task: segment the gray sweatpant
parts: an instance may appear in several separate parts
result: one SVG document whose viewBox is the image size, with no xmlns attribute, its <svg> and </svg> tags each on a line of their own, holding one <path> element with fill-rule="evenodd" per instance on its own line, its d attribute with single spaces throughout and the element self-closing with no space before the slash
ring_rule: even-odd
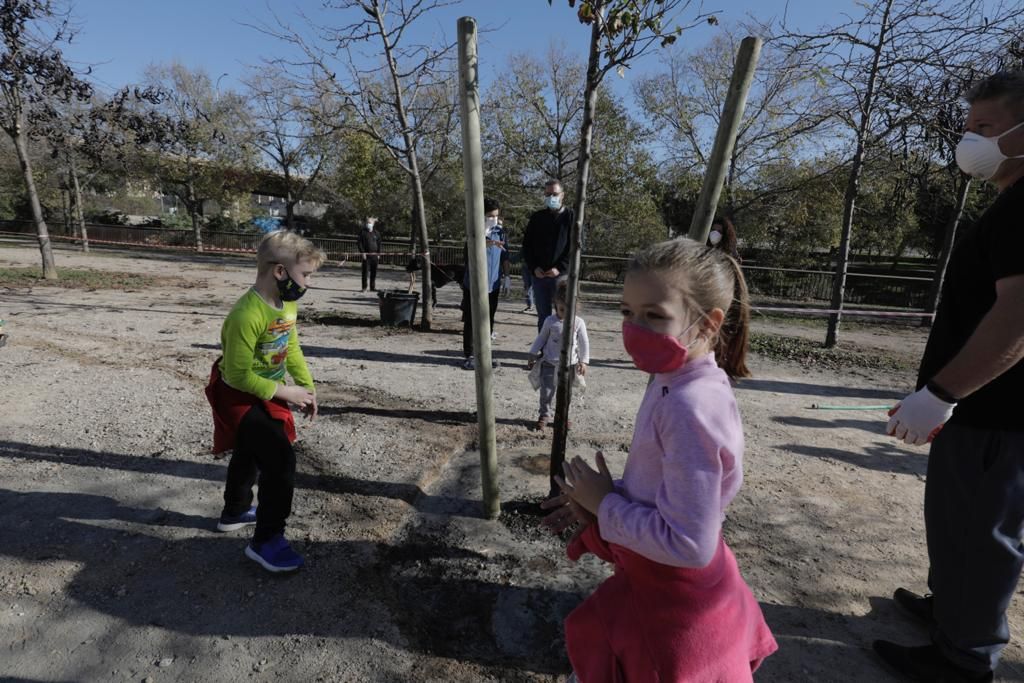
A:
<svg viewBox="0 0 1024 683">
<path fill-rule="evenodd" d="M 556 373 L 557 365 L 541 360 L 541 385 L 539 391 L 539 418 L 551 420 L 554 416 L 554 403 L 556 395 L 557 383 L 557 375 Z"/>
<path fill-rule="evenodd" d="M 925 522 L 930 566 L 928 583 L 934 598 L 934 614 L 937 624 L 931 637 L 949 660 L 967 669 L 980 672 L 993 670 L 1010 636 L 1005 613 L 1014 594 L 1024 561 L 1024 432 L 984 430 L 948 423 L 935 438 L 929 454 L 925 495 Z"/>
</svg>

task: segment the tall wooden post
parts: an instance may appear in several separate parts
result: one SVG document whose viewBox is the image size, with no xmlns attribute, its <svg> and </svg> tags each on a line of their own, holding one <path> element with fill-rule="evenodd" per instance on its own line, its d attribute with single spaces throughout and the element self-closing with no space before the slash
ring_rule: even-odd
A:
<svg viewBox="0 0 1024 683">
<path fill-rule="evenodd" d="M 688 237 L 703 244 L 707 239 L 727 172 L 750 88 L 762 45 L 761 38 L 748 36 L 741 41 L 729 88 L 702 187 L 688 233 Z"/>
<path fill-rule="evenodd" d="M 466 214 L 466 226 L 471 310 L 475 361 L 475 378 L 484 510 L 484 515 L 493 520 L 501 513 L 497 477 L 497 461 L 493 393 L 493 379 L 488 297 L 487 261 L 484 226 L 484 207 L 482 161 L 480 130 L 480 103 L 476 20 L 470 17 L 463 17 L 458 20 L 459 89 L 462 132 Z"/>
</svg>

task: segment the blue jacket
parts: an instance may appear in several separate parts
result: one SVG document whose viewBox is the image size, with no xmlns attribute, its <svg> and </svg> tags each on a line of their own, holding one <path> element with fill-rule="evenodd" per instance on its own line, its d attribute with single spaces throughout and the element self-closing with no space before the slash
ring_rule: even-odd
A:
<svg viewBox="0 0 1024 683">
<path fill-rule="evenodd" d="M 500 223 L 495 227 L 487 231 L 486 238 L 487 242 L 500 242 L 501 246 L 488 244 L 486 248 L 488 292 L 492 292 L 500 286 L 501 268 L 501 262 L 507 254 L 507 234 Z M 466 269 L 462 285 L 464 289 L 469 289 L 469 267 L 468 252 L 464 247 Z"/>
</svg>

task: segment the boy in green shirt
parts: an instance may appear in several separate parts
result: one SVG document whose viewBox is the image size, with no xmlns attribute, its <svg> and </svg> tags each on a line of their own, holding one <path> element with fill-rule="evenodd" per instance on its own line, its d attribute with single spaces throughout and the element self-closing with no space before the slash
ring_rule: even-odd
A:
<svg viewBox="0 0 1024 683">
<path fill-rule="evenodd" d="M 303 558 L 291 549 L 283 534 L 286 520 L 291 511 L 296 461 L 294 449 L 295 427 L 289 404 L 296 406 L 311 420 L 318 413 L 314 385 L 301 350 L 296 329 L 297 301 L 305 292 L 310 278 L 323 262 L 325 256 L 309 241 L 292 232 L 281 230 L 268 234 L 257 249 L 257 276 L 255 284 L 238 300 L 223 323 L 221 333 L 222 357 L 215 362 L 206 392 L 214 415 L 214 453 L 234 448 L 227 471 L 223 510 L 217 528 L 224 532 L 255 525 L 253 540 L 245 549 L 245 555 L 271 572 L 294 571 L 303 565 Z M 252 508 L 253 490 L 258 477 L 260 506 Z M 293 378 L 295 385 L 285 384 L 285 372 Z"/>
</svg>

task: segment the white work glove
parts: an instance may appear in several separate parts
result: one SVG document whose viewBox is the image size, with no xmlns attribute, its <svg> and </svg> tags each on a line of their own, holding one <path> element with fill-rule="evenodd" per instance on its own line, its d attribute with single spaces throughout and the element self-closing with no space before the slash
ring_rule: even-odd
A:
<svg viewBox="0 0 1024 683">
<path fill-rule="evenodd" d="M 909 395 L 892 409 L 886 433 L 910 445 L 921 445 L 931 441 L 945 422 L 952 416 L 956 403 L 949 403 L 939 398 L 926 387 Z"/>
<path fill-rule="evenodd" d="M 509 294 L 511 286 L 511 280 L 510 276 L 506 275 L 502 278 L 501 290 L 501 294 L 505 295 Z"/>
</svg>

